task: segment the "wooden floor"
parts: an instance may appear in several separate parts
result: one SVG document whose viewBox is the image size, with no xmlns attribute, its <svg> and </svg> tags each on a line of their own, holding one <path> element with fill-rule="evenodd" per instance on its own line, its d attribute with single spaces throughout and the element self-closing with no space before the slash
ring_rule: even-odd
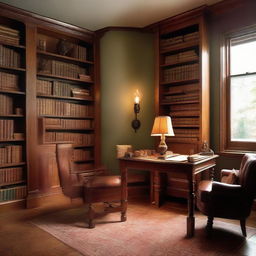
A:
<svg viewBox="0 0 256 256">
<path fill-rule="evenodd" d="M 57 256 L 59 255 L 72 256 L 82 255 L 58 240 L 49 234 L 30 223 L 31 219 L 37 216 L 58 210 L 59 210 L 71 207 L 66 203 L 60 203 L 58 206 L 48 205 L 42 208 L 30 209 L 11 209 L 7 206 L 6 209 L 0 208 L 0 256 L 35 256 Z M 251 243 L 243 250 L 236 255 L 256 255 L 256 238 L 250 239 Z M 186 204 L 178 201 L 167 201 L 166 203 L 170 209 L 181 211 L 186 211 Z M 248 220 L 247 225 L 252 227 L 256 227 L 256 213 L 254 210 Z M 238 224 L 236 221 L 230 221 Z"/>
</svg>

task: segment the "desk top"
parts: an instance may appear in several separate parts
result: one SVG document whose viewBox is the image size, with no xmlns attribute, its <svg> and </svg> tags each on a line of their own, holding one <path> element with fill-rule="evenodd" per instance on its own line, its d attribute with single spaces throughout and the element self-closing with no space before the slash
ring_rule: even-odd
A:
<svg viewBox="0 0 256 256">
<path fill-rule="evenodd" d="M 178 164 L 185 165 L 183 164 L 190 165 L 196 165 L 215 159 L 219 157 L 218 155 L 208 156 L 204 156 L 204 158 L 194 162 L 190 162 L 187 160 L 187 156 L 189 155 L 176 155 L 167 159 L 160 159 L 156 156 L 138 157 L 127 157 L 117 158 L 120 160 L 130 161 L 149 162 L 157 163 L 174 164 Z"/>
</svg>

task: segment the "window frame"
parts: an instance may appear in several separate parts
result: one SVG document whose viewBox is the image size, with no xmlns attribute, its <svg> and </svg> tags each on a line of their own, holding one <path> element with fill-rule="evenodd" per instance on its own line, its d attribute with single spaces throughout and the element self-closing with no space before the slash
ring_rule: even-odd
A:
<svg viewBox="0 0 256 256">
<path fill-rule="evenodd" d="M 223 153 L 230 153 L 228 152 L 239 153 L 252 152 L 256 151 L 256 142 L 231 141 L 231 137 L 230 130 L 231 132 L 230 119 L 230 114 L 231 100 L 230 96 L 231 90 L 230 60 L 230 51 L 231 39 L 248 35 L 249 34 L 256 33 L 256 27 L 255 25 L 243 29 L 231 32 L 224 34 L 221 41 L 220 50 L 220 126 L 219 124 L 220 132 L 220 152 Z"/>
</svg>

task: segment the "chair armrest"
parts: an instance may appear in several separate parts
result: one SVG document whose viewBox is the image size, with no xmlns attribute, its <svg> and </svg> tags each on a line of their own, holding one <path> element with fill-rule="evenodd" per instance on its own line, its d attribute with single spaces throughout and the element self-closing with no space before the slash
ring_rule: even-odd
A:
<svg viewBox="0 0 256 256">
<path fill-rule="evenodd" d="M 235 197 L 239 195 L 242 195 L 244 191 L 241 185 L 228 184 L 214 181 L 213 183 L 212 181 L 212 190 L 211 192 L 213 196 L 217 196 L 230 197 Z"/>
<path fill-rule="evenodd" d="M 229 169 L 222 169 L 221 172 L 221 177 L 230 175 L 231 172 L 232 174 L 235 170 L 236 173 L 240 171 L 239 170 L 231 169 L 233 170 Z"/>
</svg>

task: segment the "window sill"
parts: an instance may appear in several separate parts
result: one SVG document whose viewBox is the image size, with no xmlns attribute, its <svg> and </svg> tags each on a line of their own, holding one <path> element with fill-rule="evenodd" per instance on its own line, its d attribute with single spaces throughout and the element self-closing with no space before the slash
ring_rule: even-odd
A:
<svg viewBox="0 0 256 256">
<path fill-rule="evenodd" d="M 223 150 L 223 151 L 216 153 L 220 155 L 220 156 L 233 157 L 238 157 L 240 158 L 244 156 L 244 154 L 249 153 L 256 153 L 255 151 L 247 151 L 231 150 Z"/>
</svg>

